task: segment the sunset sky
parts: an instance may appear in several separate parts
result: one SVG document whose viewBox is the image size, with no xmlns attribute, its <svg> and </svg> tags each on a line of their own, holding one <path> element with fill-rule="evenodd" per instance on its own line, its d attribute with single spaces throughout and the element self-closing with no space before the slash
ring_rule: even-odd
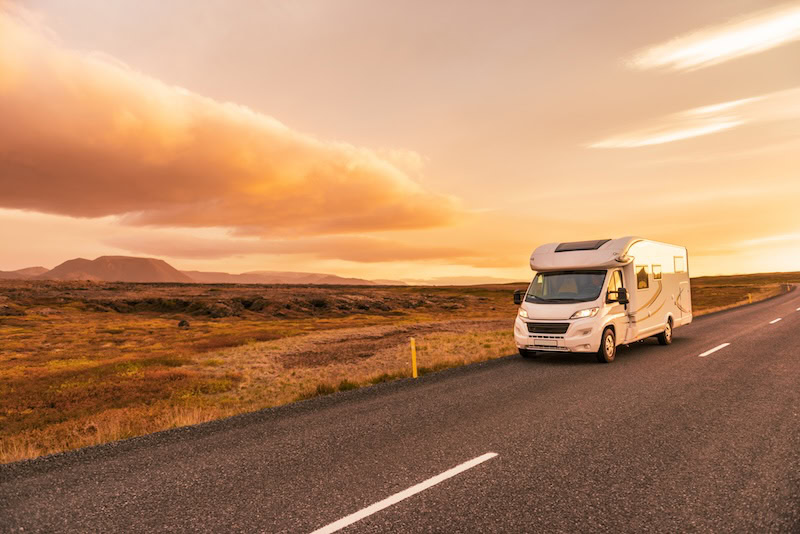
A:
<svg viewBox="0 0 800 534">
<path fill-rule="evenodd" d="M 305 1 L 230 2 L 225 0 L 0 1 L 0 270 L 54 265 L 78 256 L 127 255 L 160 257 L 178 268 L 218 271 L 292 270 L 386 279 L 461 281 L 529 278 L 528 255 L 539 243 L 636 235 L 689 247 L 691 275 L 800 270 L 800 2 L 728 1 L 617 2 Z"/>
</svg>

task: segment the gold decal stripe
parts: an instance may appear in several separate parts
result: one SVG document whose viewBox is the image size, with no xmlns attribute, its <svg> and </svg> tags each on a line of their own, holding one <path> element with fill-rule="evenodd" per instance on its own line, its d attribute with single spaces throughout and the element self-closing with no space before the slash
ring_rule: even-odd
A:
<svg viewBox="0 0 800 534">
<path fill-rule="evenodd" d="M 682 286 L 679 290 L 679 291 L 678 295 L 676 299 L 676 305 L 679 310 L 685 313 L 690 313 L 690 311 L 684 308 L 680 303 L 680 298 L 684 290 Z"/>
<path fill-rule="evenodd" d="M 656 315 L 663 307 L 666 302 L 666 297 L 655 311 L 651 312 L 650 316 Z"/>
</svg>

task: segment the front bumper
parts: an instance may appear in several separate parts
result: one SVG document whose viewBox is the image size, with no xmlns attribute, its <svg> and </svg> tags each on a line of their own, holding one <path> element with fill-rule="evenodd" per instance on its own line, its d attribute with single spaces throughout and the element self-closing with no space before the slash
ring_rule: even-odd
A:
<svg viewBox="0 0 800 534">
<path fill-rule="evenodd" d="M 516 346 L 521 349 L 536 351 L 565 352 L 597 352 L 600 345 L 601 330 L 597 325 L 597 321 L 593 318 L 566 321 L 562 320 L 555 321 L 532 320 L 528 322 L 545 323 L 549 322 L 556 323 L 571 323 L 565 334 L 535 334 L 529 332 L 525 321 L 521 317 L 517 316 L 514 327 L 514 335 Z"/>
</svg>

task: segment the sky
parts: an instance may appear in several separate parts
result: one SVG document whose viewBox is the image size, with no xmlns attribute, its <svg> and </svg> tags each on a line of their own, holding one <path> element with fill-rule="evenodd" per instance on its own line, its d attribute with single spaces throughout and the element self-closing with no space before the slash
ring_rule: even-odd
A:
<svg viewBox="0 0 800 534">
<path fill-rule="evenodd" d="M 0 0 L 0 270 L 56 265 L 70 258 L 121 255 L 160 257 L 179 269 L 216 271 L 291 270 L 371 278 L 449 282 L 529 279 L 529 254 L 540 243 L 636 236 L 687 246 L 692 276 L 800 270 L 800 2 L 728 1 L 713 2 L 357 1 L 92 0 Z"/>
</svg>

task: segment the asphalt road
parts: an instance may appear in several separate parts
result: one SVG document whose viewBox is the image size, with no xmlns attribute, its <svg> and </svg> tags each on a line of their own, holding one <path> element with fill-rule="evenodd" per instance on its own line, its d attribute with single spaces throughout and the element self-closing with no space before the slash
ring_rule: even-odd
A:
<svg viewBox="0 0 800 534">
<path fill-rule="evenodd" d="M 396 494 L 395 502 L 344 528 L 348 532 L 800 532 L 800 290 L 775 299 L 702 318 L 676 331 L 673 345 L 664 348 L 651 341 L 620 348 L 614 364 L 597 364 L 593 355 L 550 354 L 533 361 L 515 357 L 312 400 L 217 422 L 0 467 L 0 531 L 95 531 L 312 532 Z M 431 479 L 457 466 L 462 470 L 443 480 Z"/>
</svg>

